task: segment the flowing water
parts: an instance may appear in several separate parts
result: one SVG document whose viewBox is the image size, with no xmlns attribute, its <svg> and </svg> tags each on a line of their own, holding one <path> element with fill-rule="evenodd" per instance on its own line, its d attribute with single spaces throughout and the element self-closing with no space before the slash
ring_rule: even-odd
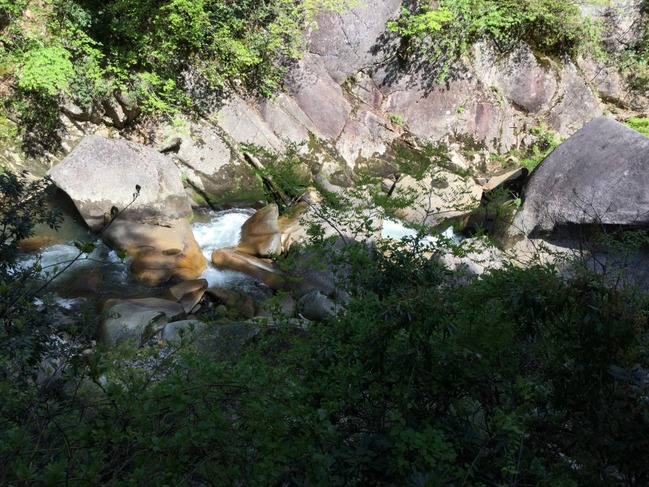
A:
<svg viewBox="0 0 649 487">
<path fill-rule="evenodd" d="M 100 242 L 96 243 L 96 248 L 89 256 L 81 254 L 74 241 L 91 242 L 95 237 L 72 218 L 68 217 L 57 233 L 45 228 L 37 229 L 39 237 L 51 242 L 54 238 L 58 242 L 35 252 L 26 253 L 20 264 L 25 267 L 39 263 L 45 279 L 70 266 L 54 280 L 48 288 L 58 296 L 57 302 L 66 308 L 99 297 L 103 299 L 111 297 L 141 297 L 157 295 L 161 292 L 161 288 L 152 288 L 139 283 L 131 278 L 128 271 L 128 262 L 122 262 L 115 252 Z M 240 237 L 240 228 L 254 210 L 229 210 L 220 212 L 212 211 L 197 214 L 193 227 L 195 237 L 209 263 L 214 249 L 236 246 Z M 246 275 L 236 272 L 218 270 L 208 263 L 208 267 L 201 277 L 208 280 L 210 287 L 217 287 L 244 290 L 255 287 L 255 281 Z M 88 292 L 78 283 L 85 283 L 94 276 L 101 282 L 99 296 L 88 296 Z"/>
<path fill-rule="evenodd" d="M 69 307 L 112 297 L 142 297 L 160 294 L 162 289 L 145 286 L 133 280 L 129 275 L 127 262 L 122 262 L 115 252 L 99 242 L 96 249 L 89 256 L 81 255 L 74 241 L 88 242 L 96 238 L 81 223 L 77 213 L 76 217 L 67 216 L 60 230 L 55 233 L 48 229 L 39 229 L 38 233 L 41 238 L 56 239 L 56 243 L 37 252 L 27 253 L 21 264 L 28 266 L 39 262 L 44 277 L 51 276 L 72 263 L 49 287 L 57 296 L 57 301 L 65 307 Z M 210 287 L 237 289 L 254 294 L 257 284 L 255 280 L 239 272 L 219 270 L 211 266 L 211 253 L 217 249 L 237 246 L 240 236 L 240 229 L 244 222 L 253 214 L 255 210 L 237 209 L 224 211 L 205 211 L 196 213 L 193 225 L 194 235 L 208 262 L 208 267 L 201 276 L 208 281 Z M 385 219 L 382 229 L 382 237 L 398 240 L 402 238 L 416 235 L 415 231 L 404 226 L 401 222 Z M 94 278 L 98 284 L 98 292 L 89 292 L 84 286 Z M 435 237 L 425 237 L 425 241 L 434 246 Z M 453 238 L 452 228 L 444 236 Z"/>
</svg>

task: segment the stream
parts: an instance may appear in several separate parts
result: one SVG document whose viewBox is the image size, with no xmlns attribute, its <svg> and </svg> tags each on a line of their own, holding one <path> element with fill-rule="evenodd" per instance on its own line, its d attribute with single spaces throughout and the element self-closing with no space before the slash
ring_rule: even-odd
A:
<svg viewBox="0 0 649 487">
<path fill-rule="evenodd" d="M 152 287 L 141 284 L 130 277 L 127 262 L 122 262 L 115 252 L 100 242 L 89 256 L 80 256 L 74 241 L 90 242 L 95 238 L 80 221 L 80 217 L 68 212 L 62 226 L 56 233 L 46 228 L 37 229 L 38 236 L 47 240 L 55 238 L 57 242 L 38 251 L 26 253 L 20 265 L 27 266 L 40 263 L 45 278 L 64 268 L 69 262 L 73 264 L 49 285 L 51 295 L 60 306 L 67 309 L 84 308 L 113 297 L 124 298 L 145 297 L 158 295 L 168 286 Z M 221 248 L 234 247 L 239 242 L 241 225 L 255 212 L 249 209 L 236 209 L 223 211 L 196 211 L 193 226 L 194 235 L 209 264 L 213 250 Z M 258 287 L 255 279 L 238 272 L 217 269 L 210 264 L 200 277 L 206 279 L 211 287 L 234 289 L 253 294 Z M 383 238 L 399 239 L 415 235 L 415 231 L 406 227 L 401 222 L 385 219 L 382 229 Z M 98 283 L 98 292 L 92 293 L 79 284 L 88 282 L 94 276 Z M 434 245 L 435 237 L 429 237 L 430 244 Z M 452 233 L 447 233 L 445 237 L 453 237 Z"/>
</svg>

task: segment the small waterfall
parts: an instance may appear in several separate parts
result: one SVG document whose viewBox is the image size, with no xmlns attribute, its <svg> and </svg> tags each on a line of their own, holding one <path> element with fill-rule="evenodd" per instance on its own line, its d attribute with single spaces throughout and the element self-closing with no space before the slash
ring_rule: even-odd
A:
<svg viewBox="0 0 649 487">
<path fill-rule="evenodd" d="M 207 221 L 193 224 L 194 235 L 208 262 L 208 267 L 201 276 L 208 281 L 209 287 L 232 288 L 246 288 L 255 283 L 253 279 L 239 272 L 215 269 L 211 264 L 211 255 L 216 249 L 236 246 L 239 242 L 241 225 L 253 214 L 255 210 L 210 211 L 206 213 Z"/>
</svg>

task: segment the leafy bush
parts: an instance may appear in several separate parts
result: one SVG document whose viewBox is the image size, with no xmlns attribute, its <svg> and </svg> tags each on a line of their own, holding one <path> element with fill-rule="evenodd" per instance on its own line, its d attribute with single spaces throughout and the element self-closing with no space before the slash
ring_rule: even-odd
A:
<svg viewBox="0 0 649 487">
<path fill-rule="evenodd" d="M 633 117 L 626 121 L 626 125 L 644 135 L 649 136 L 649 118 Z"/>
<path fill-rule="evenodd" d="M 473 43 L 483 40 L 490 40 L 502 51 L 510 50 L 522 41 L 528 43 L 534 49 L 547 55 L 576 54 L 581 50 L 597 44 L 597 31 L 589 21 L 581 17 L 577 3 L 554 0 L 444 0 L 433 5 L 429 2 L 413 2 L 411 7 L 403 8 L 401 17 L 387 25 L 388 30 L 398 33 L 405 41 L 405 56 L 418 57 L 422 53 L 439 67 L 439 80 L 446 78 L 451 63 L 467 53 Z"/>
<path fill-rule="evenodd" d="M 134 484 L 207 485 L 645 485 L 649 479 L 644 454 L 649 425 L 646 409 L 647 337 L 647 299 L 633 290 L 610 288 L 594 275 L 582 275 L 566 282 L 550 267 L 506 268 L 466 281 L 433 261 L 414 240 L 410 245 L 385 244 L 374 249 L 350 245 L 343 253 L 351 296 L 346 313 L 325 324 L 312 324 L 306 334 L 286 325 L 246 340 L 239 355 L 207 354 L 186 343 L 164 355 L 156 349 L 93 355 L 73 361 L 58 388 L 42 391 L 37 399 L 32 390 L 16 388 L 4 380 L 0 458 L 6 466 L 1 482 Z"/>
</svg>

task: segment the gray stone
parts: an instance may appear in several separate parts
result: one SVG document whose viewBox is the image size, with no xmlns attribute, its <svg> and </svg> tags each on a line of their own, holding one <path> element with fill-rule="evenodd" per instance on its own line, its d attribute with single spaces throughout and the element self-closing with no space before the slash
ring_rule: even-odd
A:
<svg viewBox="0 0 649 487">
<path fill-rule="evenodd" d="M 401 135 L 402 130 L 398 126 L 393 128 L 390 123 L 369 110 L 360 108 L 347 123 L 336 144 L 336 148 L 352 170 L 356 167 L 358 159 L 361 165 L 363 159 L 376 158 L 384 155 L 388 150 L 392 141 Z"/>
<path fill-rule="evenodd" d="M 638 226 L 649 226 L 649 138 L 609 118 L 601 117 L 589 123 L 554 150 L 532 173 L 524 190 L 522 210 L 515 217 L 514 228 L 526 234 L 539 231 L 549 232 L 558 225 L 571 224 L 604 224 Z"/>
<path fill-rule="evenodd" d="M 561 81 L 558 90 L 559 101 L 552 109 L 548 117 L 549 124 L 558 135 L 565 137 L 569 136 L 588 122 L 601 115 L 600 102 L 583 80 L 572 63 L 568 63 L 563 66 L 561 74 Z"/>
<path fill-rule="evenodd" d="M 216 122 L 236 143 L 251 143 L 269 150 L 282 152 L 284 148 L 284 144 L 263 121 L 259 116 L 246 101 L 235 95 L 231 95 L 216 115 Z"/>
<path fill-rule="evenodd" d="M 557 89 L 557 83 L 548 59 L 542 65 L 527 45 L 523 44 L 503 58 L 499 57 L 495 49 L 485 44 L 477 44 L 473 47 L 476 74 L 486 86 L 492 86 L 503 91 L 504 96 L 509 100 L 512 105 L 528 113 L 537 113 L 553 99 Z"/>
<path fill-rule="evenodd" d="M 497 150 L 504 146 L 507 149 L 514 144 L 514 140 L 509 103 L 495 91 L 487 90 L 471 72 L 468 67 L 459 66 L 453 79 L 441 84 L 422 80 L 422 73 L 410 74 L 395 74 L 385 70 L 380 70 L 373 76 L 385 97 L 383 108 L 387 113 L 398 115 L 404 122 L 404 126 L 412 135 L 426 142 L 450 141 L 456 138 L 472 144 L 479 144 L 490 150 Z M 396 81 L 391 78 L 396 76 Z"/>
<path fill-rule="evenodd" d="M 583 77 L 587 80 L 589 84 L 595 88 L 600 97 L 606 100 L 616 100 L 622 97 L 621 88 L 621 81 L 619 73 L 599 62 L 591 58 L 586 58 L 580 57 L 578 60 L 578 66 L 582 72 Z"/>
<path fill-rule="evenodd" d="M 196 320 L 182 320 L 172 322 L 165 325 L 162 331 L 161 336 L 162 339 L 168 342 L 177 343 L 183 339 L 194 340 L 208 328 L 206 323 Z"/>
<path fill-rule="evenodd" d="M 336 278 L 329 264 L 323 260 L 323 256 L 313 252 L 306 251 L 298 254 L 294 257 L 294 268 L 289 271 L 290 279 L 286 279 L 286 287 L 290 290 L 292 294 L 298 298 L 310 293 L 319 292 L 327 296 L 331 295 L 336 289 Z"/>
<path fill-rule="evenodd" d="M 200 336 L 196 343 L 199 350 L 206 353 L 215 360 L 225 360 L 234 359 L 240 353 L 247 343 L 261 332 L 264 327 L 260 324 L 248 321 L 249 322 L 234 322 L 210 327 L 207 333 Z"/>
<path fill-rule="evenodd" d="M 280 139 L 289 141 L 299 145 L 308 143 L 309 139 L 309 132 L 315 132 L 317 129 L 300 108 L 293 99 L 282 93 L 271 99 L 267 99 L 259 102 L 258 108 L 261 118 Z"/>
<path fill-rule="evenodd" d="M 113 205 L 120 211 L 131 205 L 119 216 L 121 220 L 133 220 L 177 218 L 189 217 L 192 213 L 191 207 L 183 187 L 179 171 L 173 163 L 163 155 L 148 147 L 131 142 L 95 136 L 87 136 L 60 162 L 48 172 L 55 184 L 69 195 L 86 223 L 93 230 L 98 231 L 104 226 L 106 215 L 110 215 Z M 141 188 L 138 198 L 132 203 L 137 185 Z"/>
<path fill-rule="evenodd" d="M 286 294 L 279 297 L 275 297 L 268 299 L 261 303 L 259 311 L 257 312 L 257 316 L 270 318 L 274 317 L 275 312 L 279 312 L 282 317 L 292 317 L 295 315 L 296 305 L 296 301 L 289 295 Z"/>
<path fill-rule="evenodd" d="M 138 344 L 151 337 L 165 326 L 168 321 L 174 317 L 183 315 L 184 311 L 181 305 L 167 300 L 156 298 L 144 298 L 142 299 L 112 299 L 107 301 L 103 308 L 104 318 L 98 333 L 99 342 L 105 346 L 112 346 L 128 340 L 135 340 Z"/>
<path fill-rule="evenodd" d="M 119 129 L 123 128 L 129 120 L 128 116 L 122 107 L 122 106 L 114 97 L 109 97 L 102 102 L 106 117 L 105 119 L 108 125 L 111 125 Z"/>
<path fill-rule="evenodd" d="M 339 313 L 344 312 L 344 308 L 336 303 L 328 297 L 317 291 L 314 291 L 307 294 L 298 300 L 297 304 L 299 313 L 308 320 L 313 321 L 325 321 L 330 318 L 334 317 Z"/>
</svg>

